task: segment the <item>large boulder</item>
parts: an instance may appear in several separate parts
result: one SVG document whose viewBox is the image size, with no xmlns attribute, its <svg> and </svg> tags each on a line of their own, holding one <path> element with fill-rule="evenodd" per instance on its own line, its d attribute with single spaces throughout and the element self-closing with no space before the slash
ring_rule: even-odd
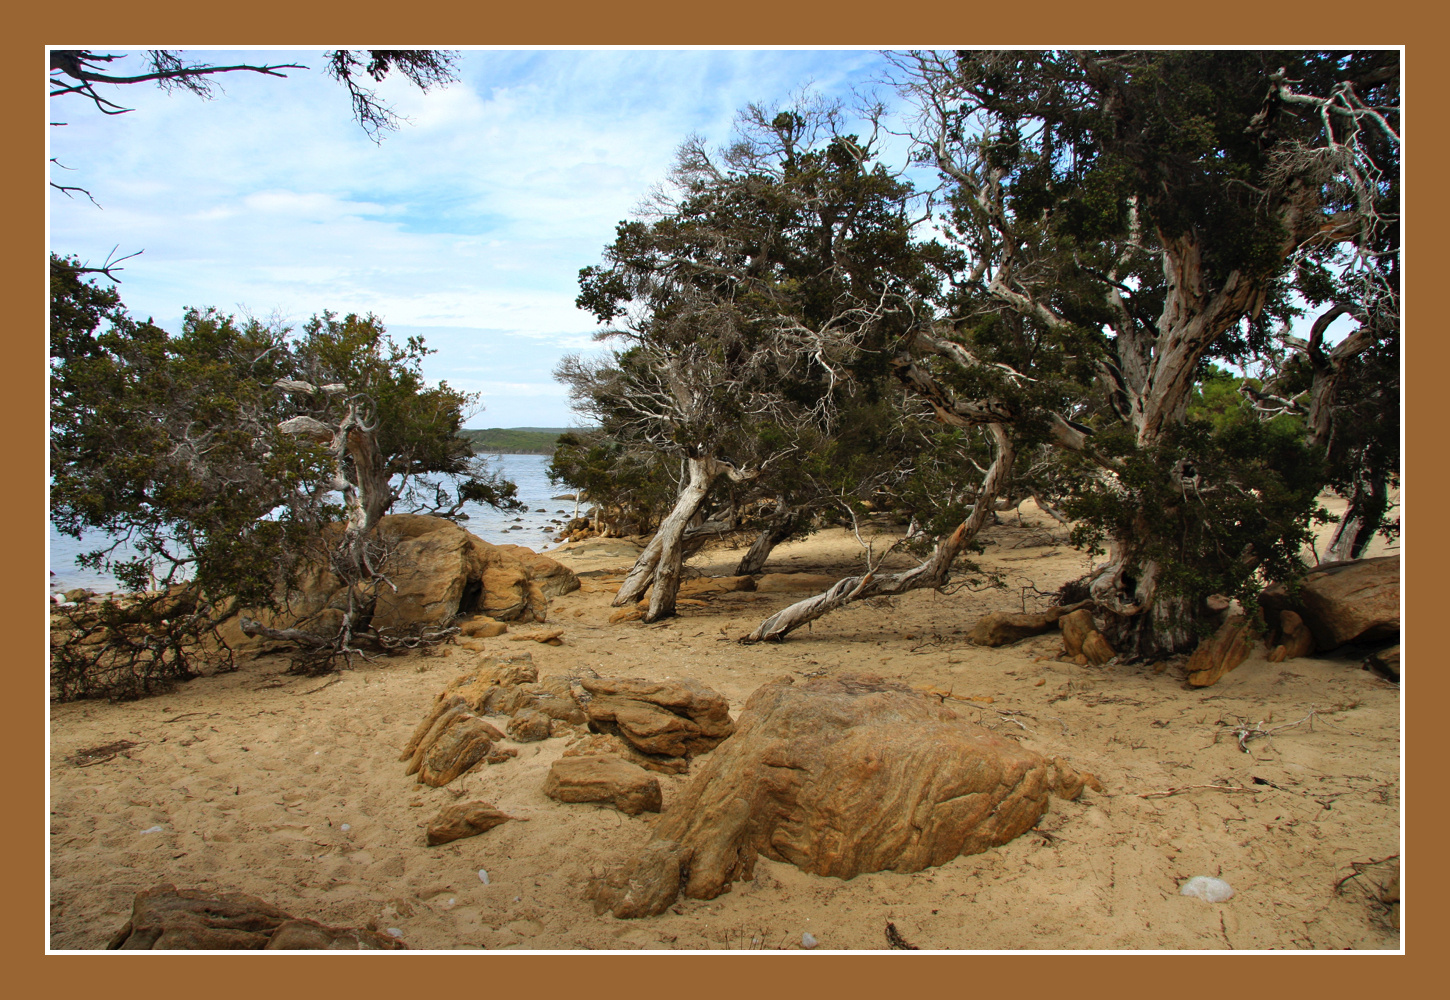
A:
<svg viewBox="0 0 1450 1000">
<path fill-rule="evenodd" d="M 1276 584 L 1264 590 L 1258 598 L 1269 622 L 1279 621 L 1279 612 L 1289 610 L 1298 614 L 1312 634 L 1318 651 L 1331 650 L 1351 641 L 1395 638 L 1400 632 L 1400 568 L 1398 556 L 1383 557 L 1321 564 L 1295 585 Z"/>
<path fill-rule="evenodd" d="M 817 679 L 798 686 L 788 678 L 765 685 L 752 694 L 732 736 L 713 753 L 655 827 L 655 837 L 671 847 L 643 851 L 590 888 L 597 907 L 623 915 L 639 915 L 639 887 L 668 885 L 675 876 L 687 897 L 709 899 L 727 890 L 733 880 L 751 878 L 757 856 L 793 864 L 809 873 L 847 878 L 873 871 L 913 872 L 1004 843 L 1030 829 L 1047 810 L 1049 793 L 1074 796 L 1086 785 L 1100 788 L 1095 779 L 966 721 L 937 701 L 872 675 Z M 656 914 L 673 901 L 654 891 L 647 894 Z M 683 860 L 689 869 L 676 874 L 651 869 Z"/>
<path fill-rule="evenodd" d="M 223 893 L 177 888 L 173 884 L 164 883 L 136 895 L 130 920 L 108 941 L 109 950 L 405 950 L 402 940 L 367 929 L 331 927 L 309 919 L 300 919 L 256 897 L 240 893 Z"/>
<path fill-rule="evenodd" d="M 646 754 L 687 759 L 711 750 L 734 731 L 726 699 L 708 687 L 692 679 L 656 681 L 615 677 L 608 678 L 584 677 L 578 683 L 592 697 L 585 708 L 593 728 L 616 734 L 636 749 Z"/>
<path fill-rule="evenodd" d="M 445 624 L 459 617 L 487 615 L 474 634 L 496 634 L 504 629 L 492 623 L 545 621 L 550 595 L 566 593 L 580 586 L 572 570 L 520 546 L 489 544 L 448 519 L 418 514 L 391 514 L 380 519 L 375 532 L 388 552 L 380 567 L 393 586 L 379 588 L 369 626 L 384 632 L 405 632 L 425 624 Z M 284 613 L 245 609 L 242 614 L 271 629 L 295 628 L 329 637 L 336 634 L 349 603 L 347 590 L 328 566 L 312 563 L 302 568 L 296 588 L 288 594 Z M 244 635 L 235 616 L 220 631 L 234 649 L 253 652 L 276 644 L 275 640 Z"/>
</svg>

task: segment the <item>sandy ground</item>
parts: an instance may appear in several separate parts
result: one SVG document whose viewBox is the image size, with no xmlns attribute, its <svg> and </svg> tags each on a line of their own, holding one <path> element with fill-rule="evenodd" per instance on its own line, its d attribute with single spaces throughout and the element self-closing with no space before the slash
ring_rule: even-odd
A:
<svg viewBox="0 0 1450 1000">
<path fill-rule="evenodd" d="M 444 655 L 382 659 L 325 679 L 289 676 L 283 659 L 257 659 L 234 673 L 198 679 L 165 696 L 128 704 L 76 703 L 51 708 L 51 948 L 98 949 L 126 921 L 135 892 L 159 883 L 252 893 L 297 914 L 336 924 L 394 927 L 414 949 L 798 949 L 805 931 L 828 949 L 884 949 L 886 922 L 919 949 L 1396 949 L 1401 944 L 1394 916 L 1366 892 L 1386 869 L 1373 869 L 1335 891 L 1352 864 L 1398 854 L 1400 823 L 1400 690 L 1358 666 L 1363 652 L 1269 664 L 1261 648 L 1214 688 L 1188 689 L 1181 663 L 1084 668 L 1052 660 L 1061 643 L 1054 633 L 998 649 L 974 647 L 964 637 L 981 613 L 1035 607 L 1030 586 L 1047 591 L 1084 570 L 1085 560 L 1031 504 L 987 531 L 981 564 L 1005 573 L 1007 590 L 914 593 L 838 611 L 779 645 L 742 646 L 733 641 L 793 596 L 734 594 L 655 626 L 607 623 L 612 588 L 602 582 L 628 567 L 630 546 L 615 542 L 547 553 L 575 566 L 587 586 L 552 603 L 549 627 L 564 629 L 562 647 L 487 639 L 488 652 L 531 652 L 542 675 L 586 664 L 602 675 L 697 678 L 727 696 L 737 714 L 752 691 L 771 678 L 868 671 L 991 701 L 957 702 L 967 716 L 1044 754 L 1062 756 L 1101 778 L 1106 791 L 1054 806 L 1036 830 L 1002 847 L 914 874 L 876 873 L 842 881 L 761 859 L 755 879 L 712 901 L 685 900 L 660 917 L 629 921 L 596 915 L 583 897 L 586 883 L 648 839 L 651 821 L 600 806 L 558 804 L 542 795 L 544 777 L 566 740 L 520 745 L 517 761 L 476 770 L 441 790 L 416 785 L 396 758 L 439 689 L 480 655 L 451 646 Z M 777 549 L 768 572 L 838 572 L 860 567 L 860 549 L 848 532 L 833 529 Z M 423 828 L 443 804 L 482 798 L 523 819 L 442 847 L 424 847 Z M 1182 896 L 1179 885 L 1195 874 L 1223 877 L 1236 893 L 1222 904 Z M 1262 721 L 1267 728 L 1301 720 L 1313 710 L 1315 719 L 1238 748 L 1231 729 Z M 741 551 L 704 552 L 691 563 L 712 576 L 729 574 Z M 99 763 L 72 760 L 79 751 L 124 740 L 135 746 Z M 661 776 L 666 810 L 688 777 Z M 1240 792 L 1190 787 L 1210 784 L 1244 785 Z"/>
</svg>

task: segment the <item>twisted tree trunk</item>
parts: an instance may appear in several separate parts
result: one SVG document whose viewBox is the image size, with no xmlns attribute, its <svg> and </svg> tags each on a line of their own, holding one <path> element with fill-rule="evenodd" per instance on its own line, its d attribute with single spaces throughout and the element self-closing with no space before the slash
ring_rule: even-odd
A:
<svg viewBox="0 0 1450 1000">
<path fill-rule="evenodd" d="M 685 536 L 690 523 L 699 511 L 715 481 L 724 473 L 734 479 L 750 478 L 751 473 L 741 473 L 729 463 L 707 455 L 692 455 L 687 458 L 688 479 L 670 513 L 666 516 L 652 540 L 640 555 L 611 603 L 615 608 L 635 602 L 653 585 L 649 607 L 642 620 L 652 622 L 674 615 L 683 561 L 689 547 Z"/>
<path fill-rule="evenodd" d="M 996 454 L 988 470 L 971 513 L 947 538 L 939 540 L 931 556 L 916 567 L 894 574 L 868 573 L 843 579 L 825 592 L 792 605 L 766 619 L 742 641 L 749 643 L 782 640 L 793 630 L 847 604 L 874 596 L 898 594 L 917 589 L 942 587 L 948 580 L 952 564 L 965 546 L 972 541 L 993 513 L 996 499 L 1008 481 L 1015 456 L 1014 444 L 1001 423 L 988 424 L 994 441 Z"/>
</svg>

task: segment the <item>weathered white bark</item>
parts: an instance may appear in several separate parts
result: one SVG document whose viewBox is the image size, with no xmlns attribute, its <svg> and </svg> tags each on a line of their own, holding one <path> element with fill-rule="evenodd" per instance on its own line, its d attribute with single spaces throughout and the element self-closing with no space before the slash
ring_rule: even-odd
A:
<svg viewBox="0 0 1450 1000">
<path fill-rule="evenodd" d="M 650 622 L 673 615 L 684 558 L 690 546 L 685 536 L 691 522 L 698 513 L 715 481 L 723 474 L 737 480 L 751 478 L 755 473 L 742 473 L 729 463 L 707 455 L 687 457 L 688 478 L 674 506 L 627 575 L 611 603 L 615 608 L 636 602 L 654 584 L 644 621 Z"/>
<path fill-rule="evenodd" d="M 689 478 L 670 514 L 663 520 L 656 537 L 662 540 L 655 568 L 649 606 L 643 621 L 652 622 L 674 614 L 684 554 L 683 536 L 690 522 L 699 511 L 714 481 L 723 470 L 722 464 L 709 457 L 688 459 Z"/>
<path fill-rule="evenodd" d="M 847 604 L 874 596 L 896 594 L 923 588 L 939 588 L 947 582 L 952 564 L 965 546 L 972 541 L 993 513 L 996 499 L 1008 481 L 1015 456 L 1014 444 L 1001 423 L 988 424 L 994 440 L 996 455 L 988 469 L 971 514 L 946 538 L 939 540 L 931 556 L 916 567 L 894 574 L 868 573 L 843 579 L 823 593 L 796 603 L 767 618 L 743 641 L 750 643 L 762 641 L 781 641 L 793 630 Z"/>
</svg>

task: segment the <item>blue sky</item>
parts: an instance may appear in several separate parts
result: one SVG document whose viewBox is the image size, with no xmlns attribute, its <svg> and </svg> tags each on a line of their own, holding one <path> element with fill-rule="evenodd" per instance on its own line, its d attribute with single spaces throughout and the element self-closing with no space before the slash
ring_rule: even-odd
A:
<svg viewBox="0 0 1450 1000">
<path fill-rule="evenodd" d="M 188 57 L 217 64 L 297 61 L 312 67 L 279 79 L 235 72 L 215 78 L 222 92 L 210 101 L 144 84 L 112 89 L 132 113 L 106 118 L 78 96 L 52 101 L 51 155 L 71 170 L 54 172 L 56 181 L 86 187 L 100 204 L 52 193 L 51 248 L 98 264 L 112 250 L 145 253 L 125 264 L 120 291 L 129 310 L 175 331 L 187 306 L 208 306 L 299 323 L 320 310 L 375 312 L 398 337 L 420 333 L 437 352 L 424 366 L 428 376 L 481 395 L 484 408 L 466 426 L 566 426 L 576 421 L 550 372 L 564 353 L 593 350 L 594 319 L 573 307 L 578 269 L 595 262 L 620 222 L 665 178 L 677 145 L 692 132 L 717 145 L 728 140 L 736 111 L 749 102 L 780 103 L 804 86 L 849 101 L 852 90 L 870 90 L 885 68 L 876 51 L 464 50 L 459 62 L 462 81 L 425 95 L 391 78 L 377 88 L 396 110 L 413 120 L 375 145 L 352 119 L 346 90 L 321 72 L 320 51 L 188 51 Z M 116 71 L 139 72 L 144 57 L 137 52 Z"/>
</svg>

